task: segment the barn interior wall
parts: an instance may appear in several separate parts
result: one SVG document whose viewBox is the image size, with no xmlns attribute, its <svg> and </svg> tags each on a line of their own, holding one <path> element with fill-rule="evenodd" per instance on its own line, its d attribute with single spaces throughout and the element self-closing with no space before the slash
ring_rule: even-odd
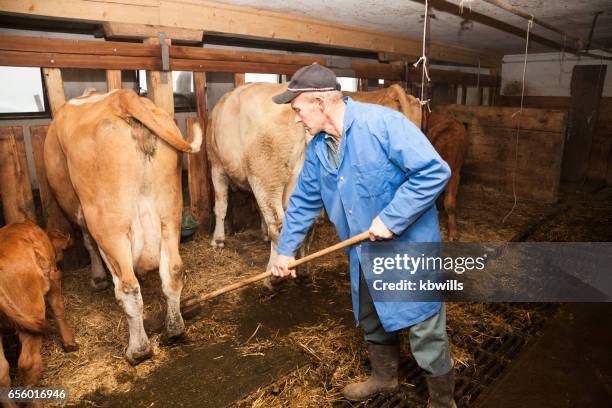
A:
<svg viewBox="0 0 612 408">
<path fill-rule="evenodd" d="M 525 79 L 525 94 L 532 96 L 570 97 L 570 85 L 574 65 L 612 65 L 612 61 L 600 60 L 584 57 L 580 58 L 571 54 L 555 53 L 540 53 L 528 55 Z M 523 73 L 524 55 L 506 55 L 503 59 L 501 77 L 501 95 L 509 95 L 504 90 L 514 82 L 521 83 Z M 612 97 L 612 67 L 608 67 L 603 89 L 603 97 Z"/>
</svg>

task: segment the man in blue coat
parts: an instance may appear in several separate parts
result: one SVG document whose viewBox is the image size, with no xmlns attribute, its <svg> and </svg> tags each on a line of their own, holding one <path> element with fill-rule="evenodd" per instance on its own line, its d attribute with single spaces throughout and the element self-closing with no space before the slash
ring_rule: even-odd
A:
<svg viewBox="0 0 612 408">
<path fill-rule="evenodd" d="M 407 242 L 439 242 L 440 234 L 435 200 L 442 191 L 450 175 L 449 166 L 442 160 L 423 133 L 402 114 L 381 106 L 355 102 L 350 97 L 342 97 L 334 72 L 318 64 L 313 64 L 296 71 L 287 90 L 272 99 L 279 104 L 290 103 L 296 114 L 296 122 L 302 123 L 313 138 L 307 145 L 305 161 L 284 217 L 283 226 L 278 245 L 278 256 L 272 268 L 272 274 L 276 276 L 296 275 L 288 267 L 311 225 L 324 206 L 342 241 L 368 229 L 371 240 L 392 239 Z M 347 385 L 342 392 L 346 399 L 359 402 L 380 393 L 391 393 L 398 390 L 399 341 L 397 331 L 408 326 L 411 349 L 418 364 L 426 371 L 430 396 L 429 407 L 456 407 L 453 397 L 454 379 L 447 335 L 444 303 L 437 302 L 397 302 L 373 301 L 360 266 L 361 246 L 356 244 L 349 251 L 353 308 L 356 321 L 363 329 L 372 367 L 371 376 L 365 381 Z"/>
</svg>

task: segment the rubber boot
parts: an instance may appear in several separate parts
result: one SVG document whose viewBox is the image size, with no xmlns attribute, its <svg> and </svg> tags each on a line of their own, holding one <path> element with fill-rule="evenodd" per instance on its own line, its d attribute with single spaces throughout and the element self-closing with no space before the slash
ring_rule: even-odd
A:
<svg viewBox="0 0 612 408">
<path fill-rule="evenodd" d="M 370 376 L 366 381 L 353 383 L 346 386 L 342 391 L 343 397 L 350 401 L 362 401 L 381 393 L 395 393 L 399 390 L 398 377 L 399 351 L 399 344 L 385 345 L 368 344 L 368 348 L 372 370 Z"/>
<path fill-rule="evenodd" d="M 438 376 L 426 376 L 429 393 L 429 399 L 427 408 L 457 408 L 456 404 L 454 400 L 454 393 L 455 381 L 453 368 L 448 373 Z"/>
</svg>

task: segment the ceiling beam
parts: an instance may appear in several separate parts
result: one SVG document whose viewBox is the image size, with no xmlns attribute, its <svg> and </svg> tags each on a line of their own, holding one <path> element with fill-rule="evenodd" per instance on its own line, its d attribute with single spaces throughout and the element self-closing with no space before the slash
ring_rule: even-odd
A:
<svg viewBox="0 0 612 408">
<path fill-rule="evenodd" d="M 79 22 L 100 23 L 108 22 L 169 27 L 192 30 L 202 30 L 206 33 L 223 33 L 235 36 L 251 37 L 318 44 L 337 47 L 412 55 L 421 55 L 421 39 L 403 37 L 378 31 L 348 26 L 336 23 L 247 7 L 230 5 L 200 0 L 100 0 L 96 1 L 78 0 L 28 0 L 0 0 L 0 12 L 28 16 L 70 20 Z M 443 61 L 466 65 L 477 65 L 479 59 L 481 66 L 491 67 L 500 66 L 502 56 L 454 46 L 432 43 L 428 57 L 434 61 Z"/>
</svg>

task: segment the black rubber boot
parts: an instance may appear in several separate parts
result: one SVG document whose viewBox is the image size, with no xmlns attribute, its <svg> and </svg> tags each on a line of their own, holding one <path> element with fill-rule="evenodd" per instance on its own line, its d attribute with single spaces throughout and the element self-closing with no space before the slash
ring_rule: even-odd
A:
<svg viewBox="0 0 612 408">
<path fill-rule="evenodd" d="M 454 393 L 455 381 L 453 368 L 448 373 L 438 376 L 426 376 L 427 383 L 430 397 L 428 403 L 427 408 L 457 408 L 456 404 L 454 400 Z"/>
<path fill-rule="evenodd" d="M 399 390 L 398 377 L 399 351 L 399 344 L 387 345 L 368 344 L 368 348 L 372 370 L 370 376 L 366 381 L 353 383 L 345 386 L 342 392 L 345 399 L 352 401 L 362 401 L 381 393 L 395 393 Z"/>
</svg>

